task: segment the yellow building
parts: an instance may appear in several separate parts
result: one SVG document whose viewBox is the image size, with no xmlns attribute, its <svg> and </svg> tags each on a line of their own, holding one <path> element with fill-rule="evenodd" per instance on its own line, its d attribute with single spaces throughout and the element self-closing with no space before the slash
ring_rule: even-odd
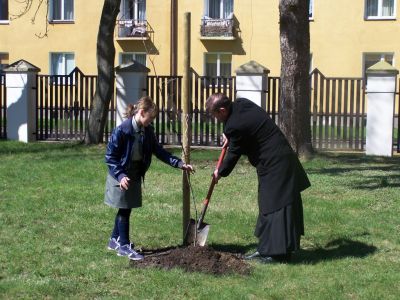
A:
<svg viewBox="0 0 400 300">
<path fill-rule="evenodd" d="M 234 69 L 253 59 L 271 70 L 271 76 L 279 76 L 280 70 L 279 25 L 279 0 L 121 0 L 121 7 L 115 31 L 116 65 L 133 58 L 146 64 L 154 75 L 182 74 L 183 48 L 183 16 L 185 12 L 191 12 L 191 66 L 200 75 L 234 75 Z M 96 74 L 96 40 L 103 1 L 95 0 L 78 1 L 70 0 L 49 0 L 49 9 L 43 3 L 37 11 L 40 0 L 34 0 L 29 10 L 24 15 L 25 1 L 0 0 L 0 67 L 24 59 L 39 67 L 42 74 L 68 74 L 76 65 L 86 74 Z M 396 67 L 396 55 L 400 54 L 400 43 L 397 37 L 399 33 L 400 25 L 397 15 L 400 1 L 394 0 L 311 0 L 309 13 L 311 45 L 311 68 L 317 68 L 327 76 L 354 77 L 362 77 L 366 68 L 383 58 Z"/>
</svg>

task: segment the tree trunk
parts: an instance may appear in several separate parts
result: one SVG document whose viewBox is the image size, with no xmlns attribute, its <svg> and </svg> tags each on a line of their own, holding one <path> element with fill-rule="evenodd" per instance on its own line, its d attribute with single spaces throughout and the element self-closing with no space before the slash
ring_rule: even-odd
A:
<svg viewBox="0 0 400 300">
<path fill-rule="evenodd" d="M 310 84 L 309 77 L 310 55 L 310 41 L 308 11 L 309 0 L 280 0 L 279 8 L 280 18 L 280 39 L 281 61 L 281 73 L 279 123 L 281 128 L 295 152 L 300 156 L 305 157 L 309 157 L 313 152 L 311 141 L 310 108 Z"/>
<path fill-rule="evenodd" d="M 98 77 L 95 94 L 92 103 L 85 139 L 85 144 L 97 144 L 103 141 L 104 130 L 110 103 L 114 90 L 114 63 L 115 57 L 114 36 L 114 32 L 116 21 L 118 14 L 121 0 L 104 0 L 97 39 L 97 61 Z"/>
</svg>

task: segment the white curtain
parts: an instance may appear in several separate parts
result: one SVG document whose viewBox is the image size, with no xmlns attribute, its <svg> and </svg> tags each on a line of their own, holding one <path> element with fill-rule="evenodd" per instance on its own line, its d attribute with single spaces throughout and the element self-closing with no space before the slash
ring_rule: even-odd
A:
<svg viewBox="0 0 400 300">
<path fill-rule="evenodd" d="M 51 56 L 51 75 L 68 75 L 72 72 L 75 67 L 74 53 L 52 53 Z"/>
<path fill-rule="evenodd" d="M 134 1 L 132 0 L 123 0 L 121 1 L 120 12 L 120 20 L 130 20 L 134 19 L 133 11 L 134 7 Z"/>
<path fill-rule="evenodd" d="M 146 19 L 146 0 L 137 0 L 138 2 L 138 14 L 137 14 L 139 22 L 140 21 L 145 21 Z"/>
<path fill-rule="evenodd" d="M 74 1 L 72 0 L 64 0 L 64 20 L 73 20 L 74 18 Z"/>
<path fill-rule="evenodd" d="M 60 20 L 62 19 L 61 10 L 61 0 L 55 0 L 51 1 L 51 19 L 54 20 Z"/>
<path fill-rule="evenodd" d="M 367 0 L 367 16 L 377 16 L 378 14 L 378 0 Z"/>
<path fill-rule="evenodd" d="M 382 16 L 393 16 L 394 14 L 394 0 L 381 0 L 383 1 L 382 6 Z"/>
<path fill-rule="evenodd" d="M 73 70 L 75 67 L 75 65 L 74 54 L 66 54 L 65 57 L 65 75 L 69 75 Z"/>
<path fill-rule="evenodd" d="M 222 0 L 209 0 L 208 7 L 208 17 L 216 19 L 219 19 L 220 17 L 220 5 Z"/>
<path fill-rule="evenodd" d="M 142 53 L 121 53 L 121 57 L 120 62 L 122 64 L 126 64 L 134 61 L 134 60 L 145 66 L 146 66 L 146 54 Z"/>
<path fill-rule="evenodd" d="M 51 56 L 51 75 L 63 75 L 63 58 L 62 54 L 56 53 L 52 53 Z"/>
<path fill-rule="evenodd" d="M 220 72 L 219 76 L 226 77 L 230 77 L 231 75 L 231 63 L 221 63 L 220 66 Z"/>
<path fill-rule="evenodd" d="M 233 18 L 233 0 L 223 0 L 223 18 L 225 19 L 229 19 Z"/>
<path fill-rule="evenodd" d="M 313 14 L 313 0 L 309 0 L 309 18 L 312 18 Z"/>
</svg>

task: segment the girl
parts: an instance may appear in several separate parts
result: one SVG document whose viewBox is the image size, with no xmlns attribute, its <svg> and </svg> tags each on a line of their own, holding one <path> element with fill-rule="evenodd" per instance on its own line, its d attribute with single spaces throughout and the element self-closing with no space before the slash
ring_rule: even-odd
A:
<svg viewBox="0 0 400 300">
<path fill-rule="evenodd" d="M 105 203 L 110 206 L 118 209 L 115 219 L 114 226 L 108 245 L 108 249 L 117 251 L 117 256 L 126 256 L 132 260 L 142 260 L 143 256 L 134 250 L 134 244 L 130 242 L 129 235 L 129 220 L 132 208 L 142 207 L 142 203 L 141 184 L 146 172 L 151 164 L 152 154 L 164 162 L 175 168 L 179 168 L 186 171 L 193 172 L 193 166 L 184 164 L 181 159 L 172 155 L 164 149 L 158 142 L 152 127 L 148 125 L 153 121 L 157 114 L 157 107 L 150 97 L 146 97 L 141 98 L 135 105 L 129 105 L 126 114 L 128 118 L 117 127 L 113 131 L 106 149 L 105 160 L 109 170 L 106 182 Z"/>
</svg>

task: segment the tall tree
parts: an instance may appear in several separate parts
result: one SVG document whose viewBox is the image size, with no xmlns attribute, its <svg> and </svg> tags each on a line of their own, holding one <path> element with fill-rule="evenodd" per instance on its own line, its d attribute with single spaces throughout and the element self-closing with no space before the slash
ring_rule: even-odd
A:
<svg viewBox="0 0 400 300">
<path fill-rule="evenodd" d="M 103 137 L 105 125 L 107 118 L 108 110 L 114 89 L 114 63 L 115 57 L 114 32 L 116 21 L 119 11 L 121 0 L 104 0 L 97 38 L 97 63 L 98 77 L 95 94 L 92 103 L 91 112 L 89 118 L 85 139 L 85 144 L 97 144 L 103 142 Z"/>
<path fill-rule="evenodd" d="M 309 0 L 280 0 L 279 6 L 280 24 L 281 75 L 280 96 L 280 105 L 279 120 L 280 126 L 294 150 L 302 157 L 309 157 L 313 151 L 311 141 L 310 108 L 310 84 L 309 77 L 310 55 L 310 40 L 308 10 L 309 4 Z"/>
</svg>

